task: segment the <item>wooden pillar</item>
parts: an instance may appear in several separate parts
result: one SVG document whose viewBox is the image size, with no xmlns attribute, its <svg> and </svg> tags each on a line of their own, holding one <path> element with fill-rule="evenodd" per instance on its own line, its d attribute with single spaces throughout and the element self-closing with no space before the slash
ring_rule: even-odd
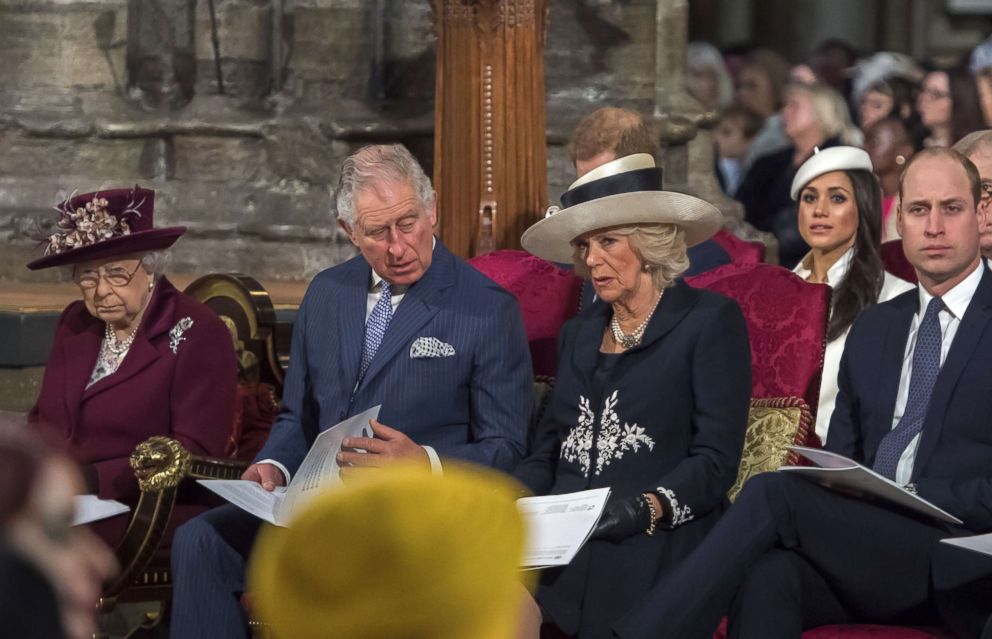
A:
<svg viewBox="0 0 992 639">
<path fill-rule="evenodd" d="M 433 0 L 437 38 L 434 181 L 438 196 L 439 228 L 441 238 L 454 253 L 466 257 L 498 248 L 518 248 L 522 232 L 542 215 L 547 203 L 546 135 L 543 48 L 550 0 Z"/>
</svg>

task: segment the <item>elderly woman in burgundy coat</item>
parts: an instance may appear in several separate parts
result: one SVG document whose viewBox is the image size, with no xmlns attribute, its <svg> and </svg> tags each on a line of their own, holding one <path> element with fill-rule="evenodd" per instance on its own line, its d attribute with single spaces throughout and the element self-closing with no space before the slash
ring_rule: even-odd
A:
<svg viewBox="0 0 992 639">
<path fill-rule="evenodd" d="M 237 380 L 236 361 L 231 334 L 213 311 L 178 290 L 161 274 L 166 250 L 185 231 L 185 227 L 153 228 L 154 191 L 136 187 L 78 195 L 60 204 L 57 232 L 50 236 L 45 256 L 28 264 L 30 270 L 58 266 L 69 267 L 84 299 L 68 305 L 60 319 L 37 402 L 28 419 L 65 450 L 82 467 L 88 491 L 105 499 L 116 499 L 134 506 L 140 493 L 128 458 L 138 443 L 156 434 L 175 438 L 193 454 L 221 456 L 233 425 Z M 126 514 L 94 524 L 96 530 L 110 545 L 117 542 L 127 525 Z M 173 525 L 201 510 L 181 494 Z"/>
</svg>

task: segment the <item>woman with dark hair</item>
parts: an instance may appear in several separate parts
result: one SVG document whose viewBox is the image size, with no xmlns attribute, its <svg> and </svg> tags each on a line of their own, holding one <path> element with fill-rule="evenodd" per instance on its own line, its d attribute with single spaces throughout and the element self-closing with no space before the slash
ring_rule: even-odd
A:
<svg viewBox="0 0 992 639">
<path fill-rule="evenodd" d="M 866 129 L 864 147 L 868 154 L 882 190 L 882 242 L 898 239 L 895 212 L 898 206 L 899 179 L 904 167 L 913 155 L 922 148 L 922 138 L 920 129 L 914 129 L 911 124 L 897 117 L 892 116 L 882 119 Z"/>
<path fill-rule="evenodd" d="M 895 117 L 907 122 L 914 128 L 918 127 L 920 117 L 916 107 L 916 95 L 918 83 L 906 78 L 897 76 L 875 81 L 864 92 L 859 103 L 858 112 L 861 129 L 866 130 L 876 123 L 886 118 Z"/>
<path fill-rule="evenodd" d="M 791 197 L 798 202 L 798 224 L 800 233 L 811 249 L 793 271 L 808 282 L 827 284 L 833 288 L 832 305 L 827 332 L 827 341 L 816 423 L 816 432 L 822 443 L 826 441 L 827 431 L 838 392 L 837 378 L 845 341 L 851 325 L 861 311 L 878 302 L 885 301 L 913 288 L 912 284 L 886 273 L 879 252 L 881 224 L 881 190 L 867 152 L 851 146 L 837 146 L 816 153 L 800 167 L 792 183 Z"/>
<path fill-rule="evenodd" d="M 969 133 L 986 128 L 981 108 L 981 101 L 974 78 L 966 68 L 958 66 L 948 70 L 934 70 L 927 74 L 922 82 L 917 104 L 921 117 L 922 124 L 929 129 L 929 135 L 925 141 L 925 146 L 950 146 Z"/>
</svg>

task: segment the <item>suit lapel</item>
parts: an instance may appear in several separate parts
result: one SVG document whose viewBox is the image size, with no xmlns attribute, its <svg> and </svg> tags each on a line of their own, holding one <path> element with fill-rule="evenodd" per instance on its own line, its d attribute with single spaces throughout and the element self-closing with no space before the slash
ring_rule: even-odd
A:
<svg viewBox="0 0 992 639">
<path fill-rule="evenodd" d="M 951 395 L 967 365 L 976 352 L 978 343 L 981 339 L 992 316 L 992 275 L 985 269 L 975 294 L 962 319 L 945 361 L 939 373 L 929 401 L 926 419 L 922 432 L 919 447 L 913 467 L 913 475 L 915 479 L 936 447 L 944 421 L 944 416 L 949 405 Z"/>
<path fill-rule="evenodd" d="M 78 317 L 77 331 L 65 339 L 63 346 L 63 351 L 65 371 L 64 398 L 66 410 L 69 418 L 67 422 L 68 431 L 65 436 L 70 437 L 76 426 L 83 395 L 96 363 L 103 336 L 103 323 L 92 317 L 85 321 Z M 80 313 L 89 314 L 84 309 L 80 309 Z"/>
<path fill-rule="evenodd" d="M 696 292 L 680 280 L 666 290 L 658 306 L 650 320 L 641 344 L 626 352 L 636 353 L 649 347 L 675 328 L 684 318 L 696 303 Z M 587 382 L 597 366 L 599 347 L 603 334 L 612 315 L 612 308 L 606 304 L 599 304 L 594 311 L 580 317 L 583 321 L 577 329 L 575 342 L 579 346 L 573 350 L 572 362 L 577 373 Z M 596 347 L 588 347 L 592 343 Z"/>
<path fill-rule="evenodd" d="M 356 262 L 356 274 L 346 274 L 344 298 L 341 305 L 340 329 L 341 333 L 340 363 L 341 387 L 350 390 L 356 383 L 363 346 L 369 286 L 371 279 L 371 267 L 360 256 Z M 335 330 L 334 326 L 327 326 L 326 330 Z"/>
<path fill-rule="evenodd" d="M 912 295 L 898 301 L 899 306 L 896 311 L 897 319 L 890 324 L 885 336 L 881 357 L 882 366 L 877 395 L 880 404 L 877 414 L 881 417 L 880 428 L 882 437 L 891 430 L 898 390 L 909 333 L 913 318 L 918 309 L 919 303 L 919 292 L 915 289 Z"/>
<path fill-rule="evenodd" d="M 397 356 L 407 356 L 399 352 L 409 341 L 441 308 L 445 291 L 454 284 L 454 256 L 449 253 L 439 241 L 435 247 L 431 265 L 422 278 L 408 289 L 389 325 L 378 349 L 361 384 L 361 389 L 366 386 Z"/>
<path fill-rule="evenodd" d="M 591 377 L 597 366 L 601 342 L 612 312 L 610 306 L 604 303 L 598 303 L 588 313 L 577 316 L 579 324 L 576 328 L 572 353 L 572 361 L 573 369 L 583 381 L 582 388 L 588 388 Z"/>
<path fill-rule="evenodd" d="M 674 285 L 666 289 L 660 302 L 646 329 L 642 343 L 630 351 L 635 352 L 647 348 L 656 341 L 659 340 L 676 327 L 696 304 L 698 292 L 687 285 L 683 280 L 679 279 Z"/>
</svg>

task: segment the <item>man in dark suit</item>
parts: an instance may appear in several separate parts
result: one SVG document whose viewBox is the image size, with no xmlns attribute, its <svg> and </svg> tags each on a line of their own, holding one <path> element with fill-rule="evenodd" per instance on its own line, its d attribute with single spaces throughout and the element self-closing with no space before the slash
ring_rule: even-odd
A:
<svg viewBox="0 0 992 639">
<path fill-rule="evenodd" d="M 416 160 L 400 145 L 364 147 L 345 161 L 337 195 L 338 221 L 362 255 L 315 276 L 295 320 L 291 357 L 281 412 L 262 451 L 243 477 L 270 489 L 287 484 L 319 432 L 350 416 L 381 403 L 380 419 L 371 423 L 375 437 L 347 439 L 338 458 L 344 477 L 398 462 L 421 463 L 440 471 L 442 455 L 509 471 L 523 454 L 531 400 L 532 371 L 522 319 L 514 297 L 456 257 L 431 235 L 436 219 L 434 191 Z M 244 566 L 260 521 L 230 504 L 210 512 L 178 529 L 172 555 L 175 590 L 171 632 L 177 638 L 246 636 L 245 616 L 238 598 L 244 587 Z"/>
<path fill-rule="evenodd" d="M 754 477 L 706 540 L 613 627 L 621 638 L 710 638 L 722 615 L 730 613 L 729 637 L 798 638 L 804 628 L 832 623 L 859 622 L 936 624 L 949 602 L 964 606 L 968 612 L 950 621 L 964 637 L 992 636 L 986 620 L 992 604 L 987 595 L 963 601 L 990 573 L 956 568 L 949 563 L 940 539 L 992 531 L 992 367 L 992 276 L 979 255 L 979 236 L 985 220 L 976 213 L 980 185 L 977 170 L 964 156 L 947 149 L 929 149 L 914 157 L 904 173 L 898 222 L 905 252 L 918 274 L 921 287 L 865 311 L 854 324 L 847 342 L 839 376 L 840 393 L 830 426 L 829 449 L 856 459 L 963 520 L 960 526 L 945 524 L 888 505 L 841 494 L 790 474 L 768 473 Z"/>
</svg>

